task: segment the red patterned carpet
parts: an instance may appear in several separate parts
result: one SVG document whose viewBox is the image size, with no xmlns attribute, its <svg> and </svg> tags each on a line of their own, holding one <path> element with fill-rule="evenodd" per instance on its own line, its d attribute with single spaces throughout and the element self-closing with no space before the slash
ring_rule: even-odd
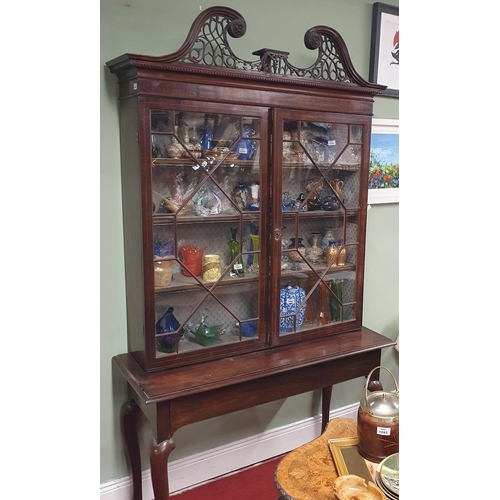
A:
<svg viewBox="0 0 500 500">
<path fill-rule="evenodd" d="M 274 474 L 277 466 L 282 457 L 281 455 L 272 459 L 217 479 L 186 491 L 176 494 L 171 495 L 172 500 L 279 500 L 280 495 L 274 481 Z"/>
</svg>

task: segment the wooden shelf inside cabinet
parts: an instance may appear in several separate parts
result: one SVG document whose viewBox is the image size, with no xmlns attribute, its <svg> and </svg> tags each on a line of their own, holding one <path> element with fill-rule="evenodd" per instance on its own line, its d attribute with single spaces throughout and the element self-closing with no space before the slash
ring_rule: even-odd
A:
<svg viewBox="0 0 500 500">
<path fill-rule="evenodd" d="M 177 224 L 210 223 L 233 222 L 236 222 L 240 220 L 240 214 L 230 214 L 232 215 L 224 214 L 212 215 L 205 217 L 194 214 L 181 215 L 177 215 L 174 213 L 167 213 L 163 214 L 153 214 L 153 224 L 163 224 L 172 223 L 175 215 Z M 241 213 L 241 218 L 245 221 L 251 222 L 259 219 L 260 211 L 247 211 Z"/>
<path fill-rule="evenodd" d="M 238 222 L 240 219 L 240 215 L 211 215 L 207 217 L 203 217 L 200 215 L 191 214 L 193 215 L 177 215 L 175 222 L 177 225 L 190 224 L 216 224 L 222 222 Z M 169 213 L 170 214 L 153 215 L 153 224 L 158 225 L 173 224 L 175 214 Z M 241 220 L 248 222 L 255 222 L 258 218 L 260 212 L 245 212 L 241 214 Z"/>
<path fill-rule="evenodd" d="M 298 214 L 302 218 L 316 218 L 335 217 L 339 217 L 339 218 L 344 216 L 344 211 L 340 210 L 330 211 L 317 210 L 311 211 L 305 211 L 292 210 L 288 211 L 282 211 L 282 218 L 294 218 Z M 359 212 L 359 207 L 354 208 L 350 208 L 345 211 L 347 217 L 349 222 L 354 222 L 358 216 Z"/>
<path fill-rule="evenodd" d="M 153 158 L 151 164 L 152 168 L 159 167 L 192 167 L 195 169 L 203 168 L 207 170 L 210 170 L 218 165 L 231 168 L 242 167 L 253 167 L 258 164 L 258 159 L 246 160 L 233 160 L 225 159 L 221 161 L 208 158 L 195 158 L 195 156 L 187 158 Z"/>
<path fill-rule="evenodd" d="M 302 263 L 301 265 L 302 269 L 297 271 L 288 269 L 281 270 L 281 278 L 286 279 L 287 277 L 304 278 L 316 274 L 321 274 L 327 269 L 325 264 L 308 264 L 312 267 L 310 269 L 307 264 Z M 324 278 L 326 281 L 343 277 L 340 273 L 356 271 L 356 267 L 353 263 L 348 263 L 344 266 L 336 266 L 330 268 Z"/>
<path fill-rule="evenodd" d="M 283 168 L 301 168 L 299 169 L 318 167 L 319 169 L 353 171 L 360 170 L 361 166 L 360 164 L 350 164 L 352 165 L 344 164 L 337 164 L 333 165 L 330 163 L 324 162 L 316 163 L 299 161 L 295 162 L 283 162 Z"/>
<path fill-rule="evenodd" d="M 170 292 L 180 292 L 198 290 L 202 290 L 204 286 L 210 290 L 215 284 L 220 291 L 220 287 L 239 286 L 257 282 L 258 278 L 258 274 L 250 275 L 249 274 L 242 277 L 234 277 L 226 276 L 217 282 L 213 282 L 205 281 L 198 277 L 199 282 L 194 278 L 185 276 L 181 274 L 175 274 L 168 287 L 155 287 L 155 294 L 158 294 Z"/>
</svg>

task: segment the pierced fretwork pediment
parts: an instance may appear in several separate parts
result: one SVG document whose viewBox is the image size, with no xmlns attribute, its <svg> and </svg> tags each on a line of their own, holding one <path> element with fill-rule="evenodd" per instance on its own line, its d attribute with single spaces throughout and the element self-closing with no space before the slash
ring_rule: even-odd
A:
<svg viewBox="0 0 500 500">
<path fill-rule="evenodd" d="M 321 82 L 330 82 L 349 85 L 368 92 L 375 93 L 383 91 L 385 87 L 365 81 L 354 69 L 345 43 L 339 33 L 333 29 L 325 26 L 317 26 L 308 30 L 304 37 L 304 43 L 309 50 L 317 50 L 316 60 L 311 66 L 304 68 L 293 66 L 288 59 L 289 52 L 270 49 L 261 49 L 252 53 L 260 58 L 253 61 L 242 60 L 230 48 L 229 37 L 240 38 L 246 33 L 246 23 L 243 17 L 235 10 L 225 7 L 211 7 L 200 13 L 192 25 L 185 41 L 179 50 L 174 53 L 159 57 L 141 56 L 133 61 L 135 66 L 145 65 L 154 67 L 155 63 L 164 68 L 166 64 L 179 70 L 192 71 L 196 69 L 203 72 L 205 69 L 238 70 L 247 72 L 247 77 L 256 78 L 289 77 L 298 82 L 313 84 Z"/>
<path fill-rule="evenodd" d="M 184 45 L 185 49 L 179 59 L 175 62 L 187 63 L 224 68 L 259 71 L 261 65 L 260 61 L 246 61 L 239 58 L 231 50 L 228 39 L 228 34 L 235 39 L 244 35 L 246 31 L 246 22 L 237 12 L 227 8 L 222 12 L 216 8 L 211 8 L 201 14 L 192 26 L 190 34 Z M 197 36 L 193 37 L 193 30 L 199 29 Z M 212 15 L 208 11 L 213 11 Z"/>
</svg>

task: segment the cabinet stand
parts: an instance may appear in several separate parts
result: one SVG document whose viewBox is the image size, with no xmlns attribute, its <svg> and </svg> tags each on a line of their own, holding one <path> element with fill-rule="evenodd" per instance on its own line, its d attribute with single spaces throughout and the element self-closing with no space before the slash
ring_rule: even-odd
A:
<svg viewBox="0 0 500 500">
<path fill-rule="evenodd" d="M 172 436 L 182 426 L 318 389 L 322 389 L 322 433 L 328 424 L 332 388 L 335 384 L 367 375 L 374 368 L 380 365 L 382 349 L 394 345 L 395 342 L 362 326 L 360 330 L 305 343 L 299 350 L 294 346 L 288 346 L 246 354 L 233 358 L 210 361 L 193 366 L 182 367 L 147 374 L 140 366 L 131 354 L 121 354 L 113 358 L 113 367 L 128 384 L 129 398 L 122 408 L 122 425 L 125 453 L 132 472 L 133 500 L 142 500 L 141 465 L 137 421 L 139 410 L 143 413 L 152 426 L 154 438 L 150 450 L 151 477 L 156 500 L 167 500 L 169 496 L 168 475 L 168 457 L 175 446 Z"/>
</svg>

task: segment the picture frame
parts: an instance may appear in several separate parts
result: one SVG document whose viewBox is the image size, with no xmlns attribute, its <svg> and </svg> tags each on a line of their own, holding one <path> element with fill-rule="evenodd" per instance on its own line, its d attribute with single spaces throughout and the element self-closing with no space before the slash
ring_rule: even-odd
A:
<svg viewBox="0 0 500 500">
<path fill-rule="evenodd" d="M 374 118 L 372 121 L 372 132 L 370 148 L 370 159 L 368 188 L 368 204 L 399 203 L 399 120 L 395 119 L 378 119 Z M 396 185 L 398 187 L 390 187 Z"/>
<path fill-rule="evenodd" d="M 363 478 L 367 481 L 373 481 L 374 471 L 370 470 L 364 458 L 359 454 L 358 447 L 358 437 L 354 438 L 341 438 L 329 439 L 328 443 L 335 467 L 339 476 L 353 474 Z"/>
<path fill-rule="evenodd" d="M 399 98 L 399 7 L 383 3 L 377 2 L 373 4 L 371 50 L 369 76 L 369 80 L 373 83 L 388 86 L 380 95 Z"/>
</svg>

